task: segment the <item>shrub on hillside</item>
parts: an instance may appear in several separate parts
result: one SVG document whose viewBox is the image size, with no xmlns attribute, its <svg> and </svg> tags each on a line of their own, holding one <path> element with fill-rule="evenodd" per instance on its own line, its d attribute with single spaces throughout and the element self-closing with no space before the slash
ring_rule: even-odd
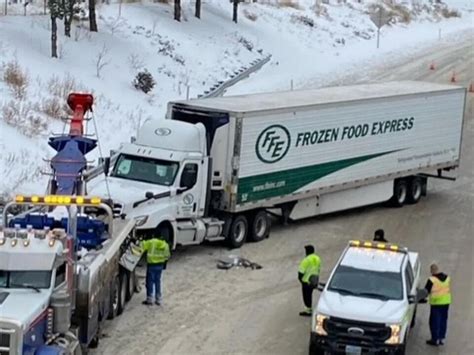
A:
<svg viewBox="0 0 474 355">
<path fill-rule="evenodd" d="M 450 9 L 446 7 L 441 10 L 442 17 L 446 18 L 461 17 L 461 15 L 459 11 L 455 9 Z"/>
<path fill-rule="evenodd" d="M 29 137 L 44 133 L 48 130 L 48 125 L 46 120 L 35 112 L 35 107 L 30 101 L 16 100 L 11 100 L 11 101 L 4 103 L 0 110 L 1 118 L 5 123 L 13 127 L 17 128 L 19 132 Z"/>
<path fill-rule="evenodd" d="M 156 83 L 151 73 L 149 73 L 146 69 L 138 73 L 133 81 L 133 85 L 136 89 L 141 91 L 145 93 L 149 93 L 154 87 Z"/>
<path fill-rule="evenodd" d="M 250 12 L 249 11 L 245 9 L 243 13 L 245 17 L 251 21 L 255 22 L 258 18 L 257 14 Z"/>
<path fill-rule="evenodd" d="M 3 64 L 3 79 L 9 87 L 14 95 L 16 99 L 23 99 L 26 94 L 29 82 L 29 78 L 27 72 L 22 69 L 16 59 Z"/>
</svg>

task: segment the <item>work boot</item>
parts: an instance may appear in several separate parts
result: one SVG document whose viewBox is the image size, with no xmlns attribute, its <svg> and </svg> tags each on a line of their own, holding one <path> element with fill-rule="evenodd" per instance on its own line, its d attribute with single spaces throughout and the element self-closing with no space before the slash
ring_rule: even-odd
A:
<svg viewBox="0 0 474 355">
<path fill-rule="evenodd" d="M 146 300 L 141 303 L 144 305 L 152 305 L 153 304 L 152 301 L 148 300 Z"/>
<path fill-rule="evenodd" d="M 161 306 L 161 300 L 155 300 L 155 304 L 158 306 Z"/>
<path fill-rule="evenodd" d="M 438 342 L 435 340 L 429 339 L 431 340 L 427 340 L 426 343 L 427 344 L 433 346 L 438 346 Z"/>
<path fill-rule="evenodd" d="M 309 308 L 306 309 L 306 310 L 299 313 L 300 316 L 305 316 L 310 317 L 312 314 L 312 310 Z"/>
<path fill-rule="evenodd" d="M 444 345 L 444 339 L 440 339 L 442 340 L 439 340 L 439 345 Z"/>
</svg>

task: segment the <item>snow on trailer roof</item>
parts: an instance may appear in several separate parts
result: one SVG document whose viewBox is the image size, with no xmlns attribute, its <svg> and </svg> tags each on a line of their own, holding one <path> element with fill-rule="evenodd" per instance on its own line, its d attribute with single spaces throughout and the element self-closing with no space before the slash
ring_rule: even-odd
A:
<svg viewBox="0 0 474 355">
<path fill-rule="evenodd" d="M 395 272 L 399 273 L 404 259 L 407 254 L 402 252 L 370 248 L 355 247 L 351 246 L 347 250 L 340 264 L 344 266 L 348 266 L 359 269 L 386 272 Z"/>
<path fill-rule="evenodd" d="M 323 88 L 308 90 L 298 90 L 233 96 L 199 99 L 173 101 L 172 104 L 179 104 L 206 110 L 217 111 L 223 111 L 233 113 L 240 113 L 273 110 L 302 107 L 323 104 L 382 98 L 386 97 L 429 93 L 463 89 L 461 86 L 447 85 L 417 81 L 393 81 L 394 82 L 364 84 L 351 86 L 344 86 Z"/>
</svg>

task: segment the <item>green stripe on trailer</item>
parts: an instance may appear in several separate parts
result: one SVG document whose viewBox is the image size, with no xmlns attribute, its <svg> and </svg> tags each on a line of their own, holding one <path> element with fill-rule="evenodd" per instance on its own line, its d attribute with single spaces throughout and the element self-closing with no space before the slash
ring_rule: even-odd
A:
<svg viewBox="0 0 474 355">
<path fill-rule="evenodd" d="M 365 161 L 389 154 L 399 150 L 385 152 L 367 155 L 308 166 L 269 173 L 241 178 L 238 187 L 238 203 L 254 202 L 258 200 L 287 195 L 293 193 L 302 187 L 330 174 Z"/>
</svg>

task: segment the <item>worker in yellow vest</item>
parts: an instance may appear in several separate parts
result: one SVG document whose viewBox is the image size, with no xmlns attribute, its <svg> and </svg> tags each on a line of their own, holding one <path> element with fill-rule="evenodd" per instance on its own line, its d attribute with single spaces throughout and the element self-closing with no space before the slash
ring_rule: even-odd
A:
<svg viewBox="0 0 474 355">
<path fill-rule="evenodd" d="M 162 302 L 161 287 L 161 278 L 163 270 L 166 268 L 166 264 L 170 256 L 170 251 L 168 243 L 162 238 L 156 237 L 152 237 L 145 240 L 140 243 L 140 248 L 143 253 L 146 253 L 147 264 L 146 285 L 147 296 L 143 304 L 148 305 L 153 305 L 153 296 L 155 296 L 155 304 L 160 306 Z"/>
<path fill-rule="evenodd" d="M 430 319 L 429 319 L 431 335 L 431 339 L 427 340 L 426 343 L 433 346 L 444 345 L 444 340 L 446 336 L 448 315 L 449 305 L 451 304 L 450 277 L 444 273 L 440 271 L 438 265 L 432 264 L 430 267 L 431 276 L 427 282 L 425 288 L 429 295 L 430 311 Z"/>
<path fill-rule="evenodd" d="M 311 245 L 307 245 L 303 248 L 305 248 L 306 257 L 302 260 L 299 266 L 298 273 L 298 278 L 302 286 L 303 301 L 306 308 L 304 311 L 300 312 L 300 316 L 312 316 L 312 295 L 313 291 L 317 286 L 319 281 L 319 277 L 321 265 L 321 260 L 319 256 L 315 254 L 315 247 Z"/>
</svg>

